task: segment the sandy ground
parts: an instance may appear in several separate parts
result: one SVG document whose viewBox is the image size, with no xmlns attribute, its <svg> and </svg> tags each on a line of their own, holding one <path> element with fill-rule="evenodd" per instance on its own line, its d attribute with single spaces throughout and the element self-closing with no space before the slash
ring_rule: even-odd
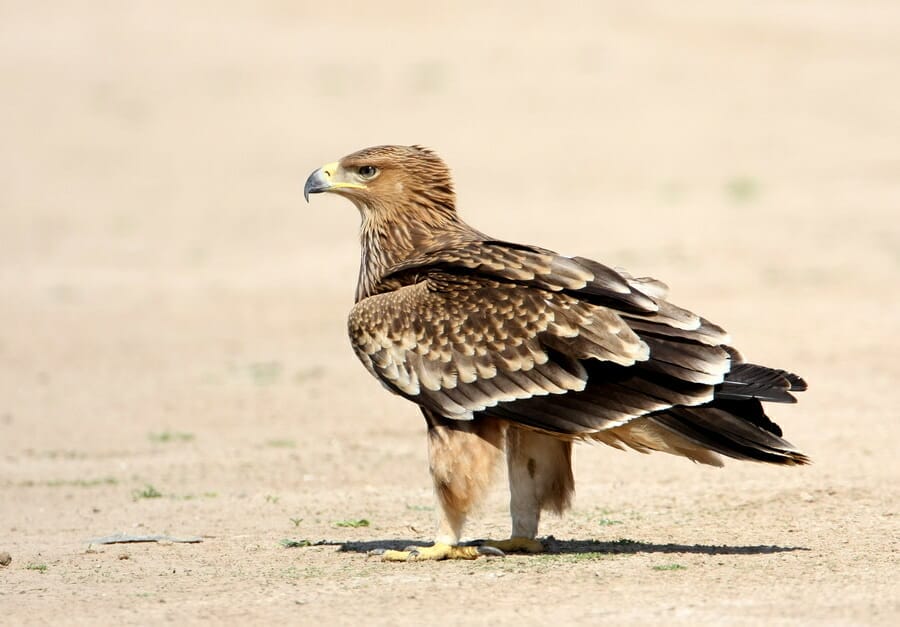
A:
<svg viewBox="0 0 900 627">
<path fill-rule="evenodd" d="M 215 622 L 354 624 L 660 624 L 898 624 L 900 449 L 900 6 L 894 0 L 816 2 L 605 3 L 589 11 L 558 2 L 511 12 L 466 2 L 447 15 L 413 2 L 347 3 L 1 2 L 0 21 L 0 547 L 13 561 L 0 569 L 0 623 L 11 624 Z M 487 233 L 598 259 L 667 280 L 677 301 L 726 326 L 749 359 L 802 372 L 812 386 L 799 405 L 773 408 L 789 439 L 815 458 L 814 466 L 789 470 L 735 462 L 718 471 L 664 455 L 646 456 L 586 445 L 577 450 L 578 501 L 567 517 L 546 519 L 541 532 L 557 539 L 549 555 L 450 563 L 386 564 L 366 556 L 367 549 L 429 540 L 434 517 L 421 420 L 414 407 L 383 392 L 354 359 L 344 333 L 358 262 L 356 210 L 336 197 L 302 203 L 301 184 L 313 168 L 367 144 L 416 142 L 433 146 L 455 167 L 462 215 Z M 467 532 L 474 538 L 508 534 L 502 470 L 495 490 Z M 97 545 L 91 539 L 116 533 L 202 538 L 202 543 Z M 284 549 L 283 539 L 323 544 Z"/>
</svg>

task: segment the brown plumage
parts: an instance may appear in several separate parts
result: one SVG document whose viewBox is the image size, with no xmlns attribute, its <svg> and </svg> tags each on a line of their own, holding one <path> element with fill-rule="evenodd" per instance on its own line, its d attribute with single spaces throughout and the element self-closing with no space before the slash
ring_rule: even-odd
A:
<svg viewBox="0 0 900 627">
<path fill-rule="evenodd" d="M 432 151 L 416 146 L 383 146 L 361 150 L 314 172 L 306 183 L 305 194 L 330 191 L 355 203 L 362 216 L 362 252 L 356 303 L 349 315 L 349 333 L 354 350 L 366 368 L 390 390 L 420 405 L 428 423 L 431 469 L 443 514 L 436 546 L 457 546 L 466 515 L 484 492 L 494 462 L 505 450 L 509 467 L 514 538 L 535 539 L 541 509 L 564 511 L 572 495 L 571 445 L 574 440 L 591 440 L 642 452 L 661 451 L 720 466 L 721 456 L 786 465 L 808 464 L 808 459 L 781 437 L 781 430 L 764 413 L 761 402 L 796 402 L 791 392 L 807 389 L 800 376 L 744 362 L 722 328 L 667 301 L 667 287 L 655 279 L 635 277 L 582 257 L 566 257 L 541 248 L 496 240 L 468 226 L 458 217 L 449 169 Z M 472 556 L 439 550 L 428 557 Z M 511 543 L 500 546 L 534 550 L 536 545 Z M 421 551 L 392 556 L 399 559 L 423 556 Z"/>
</svg>

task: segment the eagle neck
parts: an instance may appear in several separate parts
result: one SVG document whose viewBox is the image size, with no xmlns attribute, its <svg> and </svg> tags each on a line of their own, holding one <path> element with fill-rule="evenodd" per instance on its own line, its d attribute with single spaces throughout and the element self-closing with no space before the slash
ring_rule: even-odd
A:
<svg viewBox="0 0 900 627">
<path fill-rule="evenodd" d="M 390 268 L 428 250 L 433 250 L 436 244 L 448 239 L 453 240 L 466 239 L 466 234 L 475 232 L 459 219 L 452 209 L 441 211 L 412 211 L 408 209 L 372 208 L 360 205 L 362 220 L 360 233 L 361 247 L 360 267 L 356 295 L 357 302 L 378 292 L 379 284 Z"/>
</svg>

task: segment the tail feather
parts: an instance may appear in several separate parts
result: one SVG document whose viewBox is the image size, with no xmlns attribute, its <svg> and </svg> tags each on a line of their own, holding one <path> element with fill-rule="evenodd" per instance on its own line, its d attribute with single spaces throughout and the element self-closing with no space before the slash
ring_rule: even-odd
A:
<svg viewBox="0 0 900 627">
<path fill-rule="evenodd" d="M 794 391 L 805 391 L 807 387 L 806 382 L 799 376 L 786 371 L 748 363 L 739 363 L 732 366 L 723 383 L 718 386 L 716 393 L 717 398 L 738 400 L 751 399 L 757 399 L 763 401 L 787 403 L 796 403 L 796 398 L 789 392 Z"/>
<path fill-rule="evenodd" d="M 647 418 L 667 429 L 719 454 L 737 459 L 757 461 L 783 465 L 804 465 L 810 462 L 809 458 L 781 437 L 781 430 L 764 414 L 757 400 L 740 402 L 715 400 L 707 404 L 695 407 L 676 407 L 653 415 Z"/>
<path fill-rule="evenodd" d="M 643 452 L 654 450 L 684 456 L 704 464 L 721 465 L 720 455 L 737 459 L 785 465 L 804 465 L 810 463 L 810 459 L 782 437 L 782 429 L 766 415 L 762 402 L 767 401 L 789 403 L 796 402 L 791 392 L 805 391 L 807 387 L 802 378 L 792 373 L 753 364 L 739 363 L 740 357 L 736 354 L 731 356 L 733 365 L 724 382 L 714 387 L 714 399 L 699 405 L 678 405 L 655 412 L 619 427 L 592 435 L 593 439 L 615 446 L 626 445 Z"/>
<path fill-rule="evenodd" d="M 783 439 L 781 428 L 766 415 L 761 402 L 795 403 L 797 399 L 790 393 L 807 390 L 806 382 L 797 375 L 786 371 L 748 363 L 734 363 L 724 382 L 716 386 L 714 400 L 703 405 L 674 407 L 650 416 L 651 420 L 666 429 L 720 454 L 733 458 L 787 465 L 806 465 L 811 461 L 789 442 Z"/>
</svg>

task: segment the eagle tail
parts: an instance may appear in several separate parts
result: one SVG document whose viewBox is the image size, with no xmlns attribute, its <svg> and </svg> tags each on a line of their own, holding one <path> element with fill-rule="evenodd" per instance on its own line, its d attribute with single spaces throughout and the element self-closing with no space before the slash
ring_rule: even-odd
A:
<svg viewBox="0 0 900 627">
<path fill-rule="evenodd" d="M 736 363 L 716 390 L 713 401 L 699 406 L 679 406 L 648 417 L 662 428 L 722 455 L 734 458 L 784 465 L 802 465 L 810 463 L 810 459 L 781 437 L 782 429 L 765 414 L 762 402 L 795 403 L 797 399 L 790 393 L 807 390 L 807 385 L 802 378 L 790 372 L 749 363 Z"/>
<path fill-rule="evenodd" d="M 791 393 L 806 390 L 806 382 L 795 374 L 754 364 L 736 363 L 722 383 L 716 386 L 713 400 L 700 405 L 679 405 L 658 411 L 618 427 L 593 434 L 592 438 L 617 447 L 623 444 L 643 452 L 655 450 L 688 457 L 696 462 L 720 466 L 722 462 L 718 455 L 739 459 L 783 465 L 802 465 L 810 463 L 810 459 L 782 437 L 782 429 L 765 414 L 762 401 L 788 403 L 797 402 Z"/>
<path fill-rule="evenodd" d="M 647 417 L 658 427 L 711 451 L 731 458 L 790 466 L 810 464 L 809 458 L 781 437 L 779 428 L 766 417 L 758 400 L 752 399 L 743 401 L 717 400 L 697 407 L 677 407 Z M 764 421 L 776 428 L 771 430 L 761 426 Z"/>
<path fill-rule="evenodd" d="M 741 400 L 754 398 L 763 401 L 789 403 L 797 403 L 796 399 L 790 392 L 798 392 L 807 390 L 807 384 L 800 376 L 783 370 L 770 368 L 750 363 L 735 363 L 722 384 L 717 387 L 716 398 Z"/>
</svg>

